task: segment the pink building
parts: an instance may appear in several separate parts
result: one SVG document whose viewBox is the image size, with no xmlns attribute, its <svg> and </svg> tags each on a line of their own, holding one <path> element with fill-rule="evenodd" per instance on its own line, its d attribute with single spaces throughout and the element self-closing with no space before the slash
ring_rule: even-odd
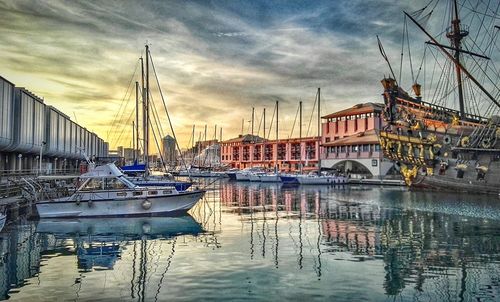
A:
<svg viewBox="0 0 500 302">
<path fill-rule="evenodd" d="M 277 140 L 266 140 L 258 136 L 254 136 L 247 134 L 225 141 L 221 142 L 221 162 L 234 168 L 261 167 L 269 169 L 273 169 L 277 163 L 279 171 L 299 171 L 301 163 L 304 171 L 313 170 L 318 170 L 319 146 L 319 137 L 308 137 L 300 139 L 294 138 Z"/>
<path fill-rule="evenodd" d="M 377 132 L 384 124 L 382 114 L 383 104 L 373 103 L 365 103 L 363 104 L 358 104 L 350 108 L 324 116 L 322 124 L 322 157 L 321 164 L 322 168 L 335 168 L 347 173 L 350 173 L 351 177 L 384 177 L 393 165 L 390 161 L 383 159 L 383 153 L 381 153 Z"/>
</svg>

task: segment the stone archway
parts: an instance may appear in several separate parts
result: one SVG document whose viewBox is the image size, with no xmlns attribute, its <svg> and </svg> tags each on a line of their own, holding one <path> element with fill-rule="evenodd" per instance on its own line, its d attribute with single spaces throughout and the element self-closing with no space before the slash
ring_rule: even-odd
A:
<svg viewBox="0 0 500 302">
<path fill-rule="evenodd" d="M 358 161 L 354 160 L 343 160 L 333 165 L 331 168 L 334 169 L 347 176 L 348 175 L 354 178 L 373 178 L 374 174 L 372 170 L 364 164 Z"/>
</svg>

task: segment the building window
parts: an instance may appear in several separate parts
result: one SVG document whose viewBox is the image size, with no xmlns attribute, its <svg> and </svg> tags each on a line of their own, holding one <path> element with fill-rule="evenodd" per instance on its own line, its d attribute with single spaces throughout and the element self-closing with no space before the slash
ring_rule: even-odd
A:
<svg viewBox="0 0 500 302">
<path fill-rule="evenodd" d="M 352 153 L 353 152 L 357 152 L 358 150 L 358 146 L 356 145 L 352 145 L 351 148 Z"/>
<path fill-rule="evenodd" d="M 378 144 L 376 144 L 374 145 L 375 149 L 374 147 L 375 151 L 380 151 L 380 145 Z"/>
</svg>

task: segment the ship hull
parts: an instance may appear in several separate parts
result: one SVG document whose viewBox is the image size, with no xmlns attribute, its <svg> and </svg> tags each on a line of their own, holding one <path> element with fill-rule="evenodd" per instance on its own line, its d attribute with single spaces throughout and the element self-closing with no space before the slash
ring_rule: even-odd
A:
<svg viewBox="0 0 500 302">
<path fill-rule="evenodd" d="M 146 199 L 142 198 L 116 199 L 84 200 L 78 202 L 70 200 L 50 201 L 42 201 L 37 203 L 36 206 L 38 213 L 41 218 L 76 217 L 120 216 L 155 215 L 184 213 L 191 209 L 204 195 L 204 191 L 198 191 L 196 192 L 184 192 L 177 194 L 147 198 L 148 206 L 145 206 Z"/>
<path fill-rule="evenodd" d="M 410 187 L 416 188 L 438 190 L 442 191 L 457 192 L 467 193 L 482 194 L 495 194 L 500 196 L 500 186 L 493 186 L 487 183 L 481 181 L 463 180 L 458 180 L 452 177 L 438 176 L 420 175 L 415 178 Z"/>
</svg>

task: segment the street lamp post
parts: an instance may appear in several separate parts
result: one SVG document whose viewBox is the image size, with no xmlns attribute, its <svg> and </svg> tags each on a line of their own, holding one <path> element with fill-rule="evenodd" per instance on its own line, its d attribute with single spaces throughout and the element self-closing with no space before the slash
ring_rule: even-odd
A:
<svg viewBox="0 0 500 302">
<path fill-rule="evenodd" d="M 43 148 L 46 143 L 45 141 L 42 141 L 40 150 L 39 159 L 39 174 L 42 174 L 42 160 Z"/>
</svg>

